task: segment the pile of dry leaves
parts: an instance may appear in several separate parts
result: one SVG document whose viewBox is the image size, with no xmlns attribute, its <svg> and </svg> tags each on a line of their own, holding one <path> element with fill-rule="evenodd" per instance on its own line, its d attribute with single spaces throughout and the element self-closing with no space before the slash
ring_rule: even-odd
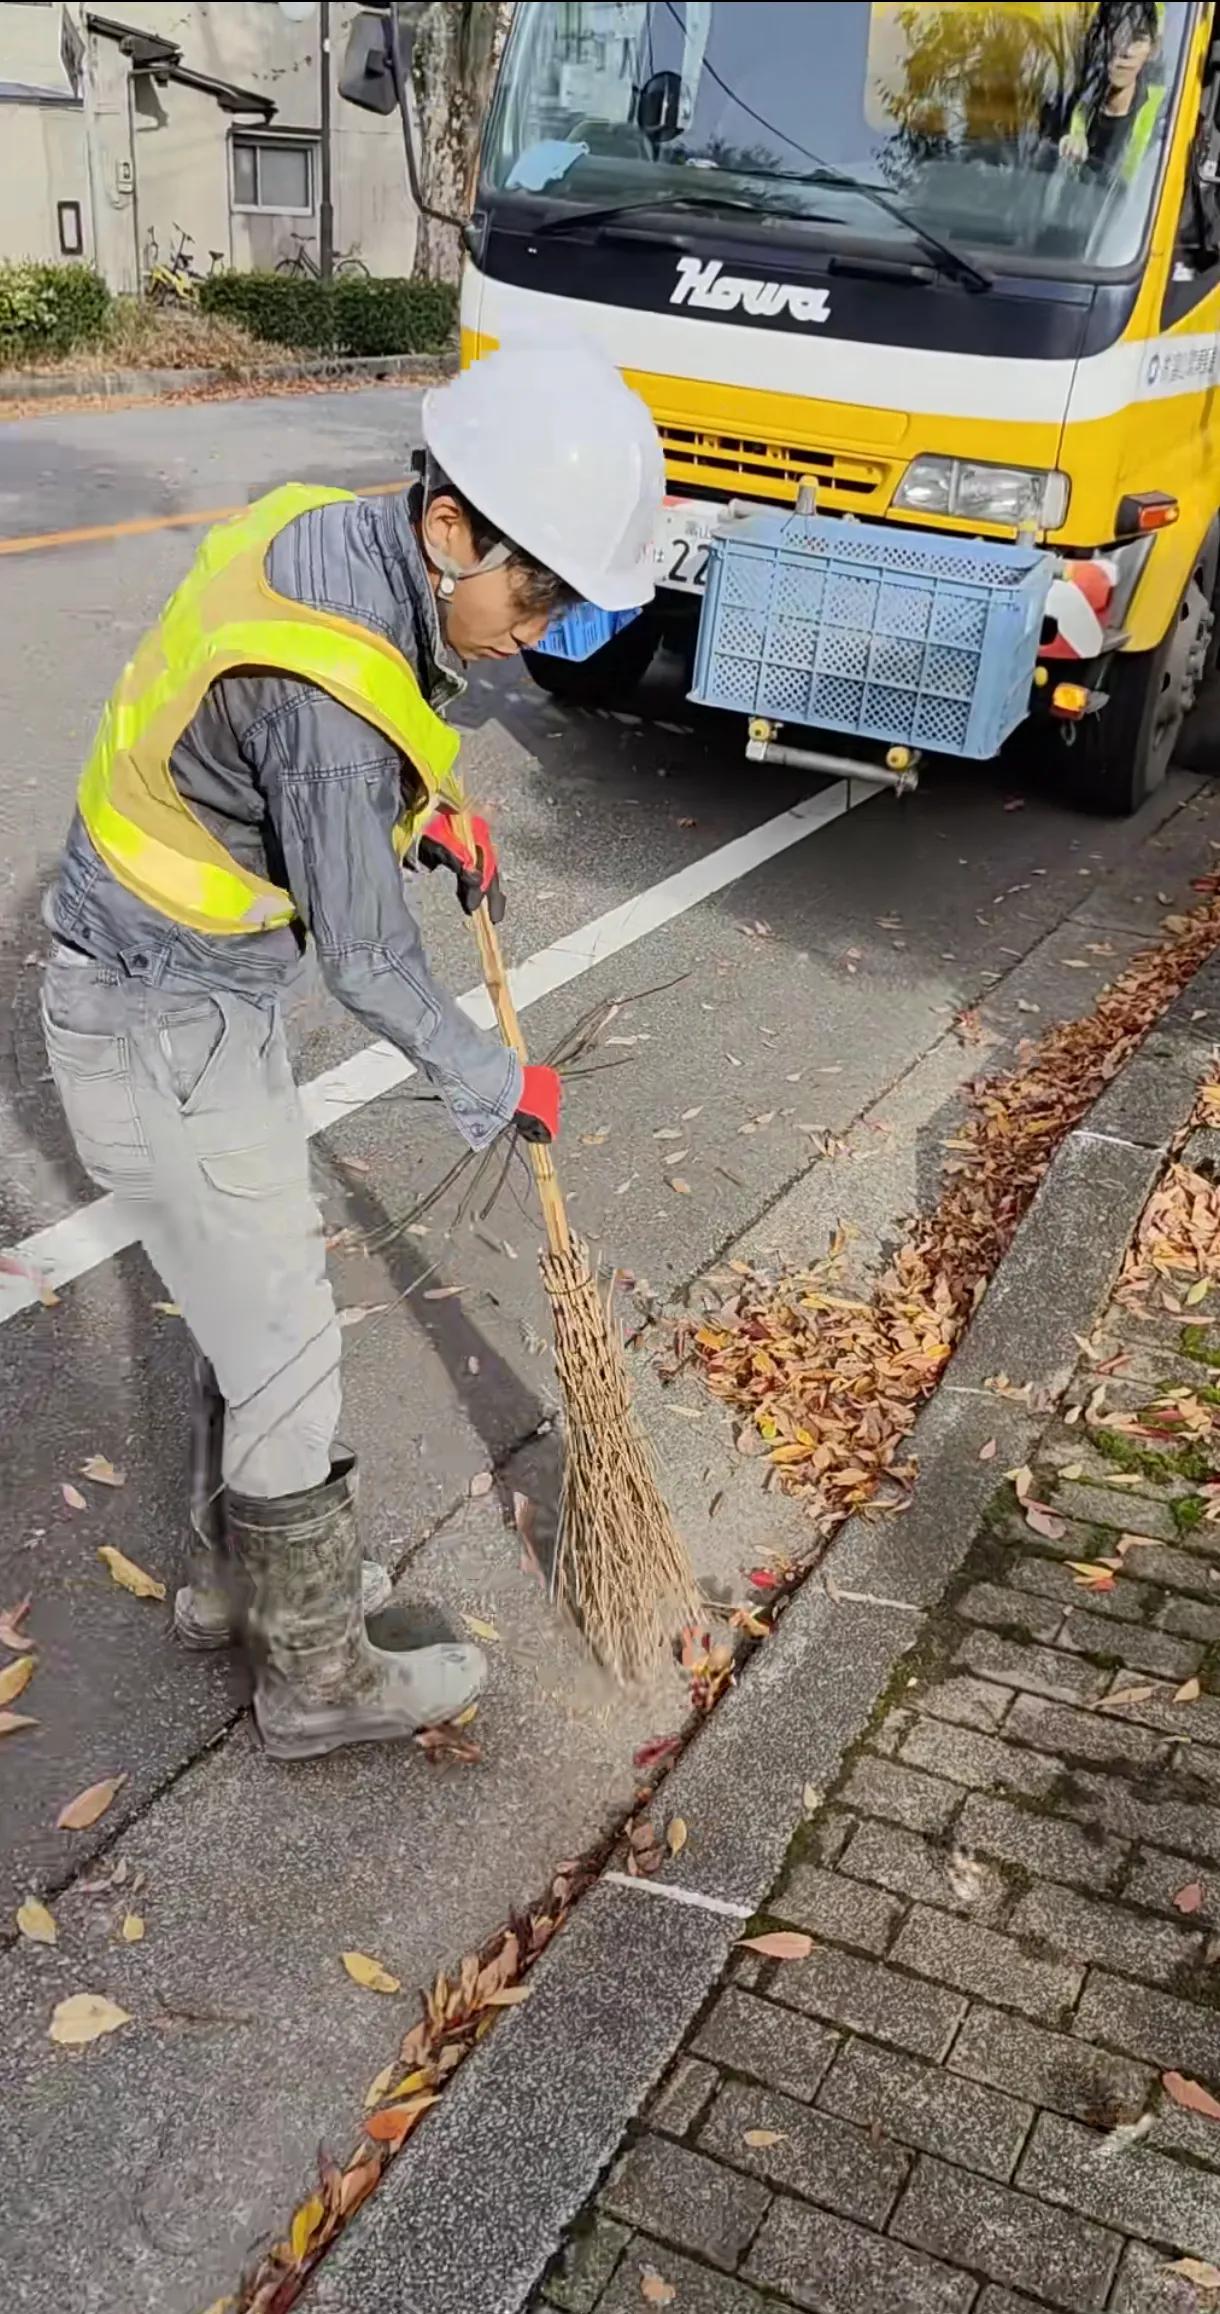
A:
<svg viewBox="0 0 1220 2314">
<path fill-rule="evenodd" d="M 903 1443 L 1008 1246 L 1056 1151 L 1170 1001 L 1220 941 L 1220 902 L 1210 897 L 1188 916 L 1167 918 L 1167 941 L 1140 956 L 1105 990 L 1092 1012 L 1020 1047 L 1016 1069 L 972 1088 L 966 1120 L 949 1142 L 942 1197 L 930 1215 L 917 1221 L 907 1242 L 864 1300 L 834 1291 L 844 1249 L 838 1241 L 823 1264 L 776 1280 L 740 1265 L 729 1297 L 694 1330 L 690 1342 L 713 1391 L 746 1417 L 738 1445 L 767 1457 L 784 1489 L 804 1496 L 821 1533 L 881 1492 L 877 1509 L 901 1508 L 913 1471 L 902 1458 Z M 1158 1269 L 1179 1259 L 1194 1275 L 1205 1268 L 1203 1243 L 1220 1239 L 1220 1199 L 1207 1183 L 1174 1167 L 1155 1245 L 1150 1237 L 1140 1258 Z M 1198 887 L 1212 894 L 1214 878 Z"/>
<path fill-rule="evenodd" d="M 1159 1287 L 1159 1305 L 1171 1314 L 1189 1316 L 1207 1297 L 1213 1279 L 1220 1274 L 1220 1186 L 1180 1161 L 1171 1164 L 1151 1195 L 1125 1262 L 1119 1286 L 1119 1299 L 1131 1308 L 1144 1306 L 1154 1287 Z M 1218 1094 L 1220 1087 L 1205 1087 L 1205 1098 Z"/>
</svg>

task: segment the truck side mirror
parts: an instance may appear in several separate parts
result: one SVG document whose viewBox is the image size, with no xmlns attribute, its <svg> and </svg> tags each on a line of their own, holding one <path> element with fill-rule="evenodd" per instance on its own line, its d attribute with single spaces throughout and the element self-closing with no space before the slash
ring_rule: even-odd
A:
<svg viewBox="0 0 1220 2314">
<path fill-rule="evenodd" d="M 348 35 L 339 82 L 339 96 L 362 109 L 383 116 L 397 111 L 400 116 L 407 175 L 412 198 L 419 213 L 432 215 L 423 195 L 411 127 L 409 96 L 411 61 L 417 29 L 432 0 L 410 0 L 410 4 L 393 6 L 381 11 L 364 10 L 354 19 Z"/>
<path fill-rule="evenodd" d="M 397 69 L 409 73 L 411 47 L 421 17 L 425 14 L 428 0 L 417 0 L 417 4 L 399 5 L 396 10 L 397 40 L 391 11 L 363 11 L 352 20 L 339 77 L 339 96 L 363 110 L 385 116 L 400 108 Z"/>
<path fill-rule="evenodd" d="M 395 78 L 389 19 L 363 11 L 354 19 L 349 32 L 339 76 L 339 95 L 345 100 L 371 113 L 385 116 L 396 110 L 399 102 Z"/>
</svg>

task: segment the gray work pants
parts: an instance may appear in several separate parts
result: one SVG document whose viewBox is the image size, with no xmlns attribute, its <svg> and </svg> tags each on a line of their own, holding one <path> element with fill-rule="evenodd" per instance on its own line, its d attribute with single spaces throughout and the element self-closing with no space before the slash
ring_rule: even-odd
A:
<svg viewBox="0 0 1220 2314">
<path fill-rule="evenodd" d="M 274 1497 L 325 1482 L 340 1405 L 340 1337 L 326 1271 L 322 1220 L 310 1191 L 306 1137 L 278 1004 L 273 998 L 158 990 L 60 949 L 45 973 L 43 1021 L 51 1067 L 82 1164 L 97 1184 L 114 1195 L 215 1373 L 227 1407 L 223 1470 L 226 1483 L 251 1496 Z"/>
</svg>

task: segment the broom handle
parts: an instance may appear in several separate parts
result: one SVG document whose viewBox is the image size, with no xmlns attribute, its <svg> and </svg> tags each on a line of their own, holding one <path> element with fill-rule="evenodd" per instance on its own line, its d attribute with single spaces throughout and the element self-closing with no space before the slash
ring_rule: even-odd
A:
<svg viewBox="0 0 1220 2314">
<path fill-rule="evenodd" d="M 510 987 L 499 938 L 484 900 L 472 918 L 484 980 L 503 1041 L 513 1049 L 523 1063 L 529 1058 Z M 553 1253 L 564 1255 L 570 1250 L 570 1234 L 564 1201 L 549 1144 L 527 1141 L 526 1150 L 540 1200 L 548 1244 Z M 466 813 L 454 813 L 455 830 L 474 856 L 474 840 Z"/>
</svg>

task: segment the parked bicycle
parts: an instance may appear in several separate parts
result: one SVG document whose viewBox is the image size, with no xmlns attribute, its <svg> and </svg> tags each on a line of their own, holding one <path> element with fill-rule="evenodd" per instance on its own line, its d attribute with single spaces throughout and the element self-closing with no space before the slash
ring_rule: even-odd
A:
<svg viewBox="0 0 1220 2314">
<path fill-rule="evenodd" d="M 296 246 L 291 254 L 286 254 L 277 261 L 275 271 L 278 275 L 295 278 L 319 280 L 322 276 L 319 262 L 314 255 L 310 236 L 294 232 L 292 236 Z M 368 265 L 354 248 L 347 252 L 335 252 L 332 270 L 334 278 L 355 278 L 367 280 L 371 278 Z"/>
<path fill-rule="evenodd" d="M 192 258 L 193 237 L 175 223 L 177 242 L 167 260 L 161 260 L 156 232 L 151 227 L 145 242 L 143 270 L 145 296 L 153 303 L 170 306 L 196 303 L 202 279 L 213 276 L 223 265 L 224 251 L 211 250 L 209 272 L 206 277 L 198 271 Z"/>
</svg>

